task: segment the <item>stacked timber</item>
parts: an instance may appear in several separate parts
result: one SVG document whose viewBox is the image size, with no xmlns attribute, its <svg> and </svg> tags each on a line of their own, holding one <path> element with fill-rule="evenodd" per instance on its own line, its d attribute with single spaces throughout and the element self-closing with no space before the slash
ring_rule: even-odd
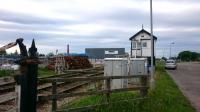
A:
<svg viewBox="0 0 200 112">
<path fill-rule="evenodd" d="M 65 61 L 65 64 L 67 69 L 84 69 L 91 68 L 92 66 L 92 65 L 89 61 L 87 57 L 75 56 L 66 56 L 64 57 Z M 55 61 L 56 63 L 55 59 L 57 58 L 53 57 L 55 58 L 51 58 L 50 61 L 51 62 L 47 67 L 48 69 L 53 70 L 55 69 Z"/>
</svg>

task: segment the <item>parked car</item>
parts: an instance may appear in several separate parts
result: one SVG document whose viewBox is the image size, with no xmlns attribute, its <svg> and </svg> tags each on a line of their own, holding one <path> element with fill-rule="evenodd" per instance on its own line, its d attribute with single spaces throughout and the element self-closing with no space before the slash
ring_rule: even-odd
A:
<svg viewBox="0 0 200 112">
<path fill-rule="evenodd" d="M 177 65 L 175 60 L 167 60 L 165 64 L 165 69 L 177 69 Z"/>
</svg>

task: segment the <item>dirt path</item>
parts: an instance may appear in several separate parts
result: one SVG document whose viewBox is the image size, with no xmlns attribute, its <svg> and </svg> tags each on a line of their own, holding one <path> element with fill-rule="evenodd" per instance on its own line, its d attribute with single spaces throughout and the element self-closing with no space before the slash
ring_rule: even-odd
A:
<svg viewBox="0 0 200 112">
<path fill-rule="evenodd" d="M 188 98 L 192 105 L 196 108 L 197 112 L 200 112 L 200 64 L 196 63 L 180 63 L 182 64 L 178 64 L 178 69 L 176 70 L 167 70 L 167 71 L 177 84 L 181 90 L 184 95 Z"/>
</svg>

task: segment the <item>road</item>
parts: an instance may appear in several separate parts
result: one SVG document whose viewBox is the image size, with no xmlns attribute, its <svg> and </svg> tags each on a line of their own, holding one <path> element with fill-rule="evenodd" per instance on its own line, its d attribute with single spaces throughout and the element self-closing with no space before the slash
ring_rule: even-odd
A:
<svg viewBox="0 0 200 112">
<path fill-rule="evenodd" d="M 178 66 L 177 70 L 167 70 L 167 71 L 174 80 L 181 90 L 184 95 L 188 98 L 192 105 L 196 108 L 197 112 L 200 112 L 200 63 L 179 63 Z"/>
</svg>

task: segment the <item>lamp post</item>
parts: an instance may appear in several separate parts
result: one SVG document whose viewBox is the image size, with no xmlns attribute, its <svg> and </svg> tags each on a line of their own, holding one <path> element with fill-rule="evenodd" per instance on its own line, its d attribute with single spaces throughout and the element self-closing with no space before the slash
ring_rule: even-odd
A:
<svg viewBox="0 0 200 112">
<path fill-rule="evenodd" d="M 163 49 L 163 58 L 165 55 L 165 49 Z"/>
<path fill-rule="evenodd" d="M 171 58 L 171 45 L 176 43 L 173 42 L 171 43 L 170 44 L 170 57 L 168 58 Z"/>
<path fill-rule="evenodd" d="M 154 75 L 154 45 L 153 30 L 153 15 L 152 4 L 152 0 L 150 0 L 150 19 L 151 33 L 151 76 L 150 83 L 152 90 L 155 86 Z"/>
</svg>

